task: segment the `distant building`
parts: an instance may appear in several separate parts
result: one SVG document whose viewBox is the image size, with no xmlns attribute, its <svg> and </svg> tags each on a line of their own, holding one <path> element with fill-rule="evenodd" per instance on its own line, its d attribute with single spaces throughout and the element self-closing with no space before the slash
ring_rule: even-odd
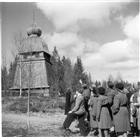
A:
<svg viewBox="0 0 140 137">
<path fill-rule="evenodd" d="M 34 93 L 42 93 L 46 95 L 49 95 L 49 87 L 53 84 L 54 78 L 52 70 L 52 65 L 50 61 L 50 58 L 51 56 L 49 52 L 48 47 L 44 40 L 40 37 L 42 33 L 41 27 L 40 29 L 34 21 L 33 25 L 32 23 L 27 30 L 27 33 L 28 37 L 24 39 L 21 52 L 19 54 L 20 57 L 17 63 L 17 66 L 14 81 L 13 87 L 11 89 L 15 91 L 19 91 L 21 87 L 22 89 L 22 91 L 27 91 L 30 87 L 31 92 Z"/>
</svg>

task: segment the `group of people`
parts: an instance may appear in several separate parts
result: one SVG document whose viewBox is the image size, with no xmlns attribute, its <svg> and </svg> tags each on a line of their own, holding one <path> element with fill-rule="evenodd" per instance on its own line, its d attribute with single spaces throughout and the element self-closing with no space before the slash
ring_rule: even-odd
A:
<svg viewBox="0 0 140 137">
<path fill-rule="evenodd" d="M 76 93 L 71 89 L 69 88 L 66 94 L 66 98 L 65 113 L 67 115 L 62 127 L 60 128 L 65 131 L 64 132 L 66 136 L 72 131 L 69 128 L 72 122 L 74 121 L 78 121 L 78 126 L 80 130 L 82 136 L 86 136 L 87 134 L 87 127 L 91 131 L 93 131 L 94 136 L 105 137 L 109 137 L 113 136 L 120 137 L 127 137 L 128 133 L 132 130 L 133 136 L 140 136 L 139 132 L 140 130 L 140 84 L 138 90 L 133 95 L 132 94 L 130 100 L 128 96 L 128 91 L 125 89 L 123 84 L 118 82 L 115 86 L 114 83 L 110 81 L 108 81 L 107 85 L 109 86 L 105 89 L 104 87 L 100 86 L 99 87 L 93 86 L 89 89 L 86 84 L 81 85 L 81 89 L 80 87 L 76 92 Z M 134 127 L 134 130 L 131 129 Z"/>
</svg>

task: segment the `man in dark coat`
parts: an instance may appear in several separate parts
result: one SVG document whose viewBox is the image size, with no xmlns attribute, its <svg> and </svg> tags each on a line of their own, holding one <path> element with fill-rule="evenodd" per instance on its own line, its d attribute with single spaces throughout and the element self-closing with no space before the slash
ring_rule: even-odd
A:
<svg viewBox="0 0 140 137">
<path fill-rule="evenodd" d="M 118 137 L 121 136 L 127 136 L 127 132 L 131 130 L 130 124 L 129 113 L 127 106 L 128 102 L 128 99 L 125 92 L 124 91 L 124 85 L 121 83 L 117 83 L 116 86 L 116 90 L 118 90 L 118 94 L 116 96 L 115 94 L 113 106 L 112 108 L 114 116 L 113 118 L 114 118 L 115 131 L 117 132 Z"/>
<path fill-rule="evenodd" d="M 66 93 L 65 100 L 66 98 L 65 107 L 65 114 L 66 116 L 71 109 L 70 98 L 71 100 L 71 90 L 73 89 L 68 88 Z"/>
</svg>

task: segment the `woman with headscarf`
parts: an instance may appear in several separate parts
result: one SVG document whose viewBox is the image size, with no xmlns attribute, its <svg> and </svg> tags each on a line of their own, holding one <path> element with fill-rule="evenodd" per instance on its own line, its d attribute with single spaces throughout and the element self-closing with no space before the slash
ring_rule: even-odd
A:
<svg viewBox="0 0 140 137">
<path fill-rule="evenodd" d="M 98 125 L 100 137 L 107 137 L 111 136 L 109 134 L 109 130 L 112 126 L 111 113 L 110 115 L 109 108 L 110 106 L 108 102 L 107 104 L 108 98 L 105 94 L 105 88 L 101 87 L 98 88 L 99 97 L 97 99 L 97 111 L 96 118 L 98 121 Z M 107 103 L 104 103 L 105 102 Z"/>
<path fill-rule="evenodd" d="M 124 91 L 124 85 L 121 83 L 117 83 L 116 86 L 116 90 L 118 90 L 118 94 L 116 95 L 115 96 L 113 106 L 112 108 L 114 120 L 115 130 L 117 134 L 118 137 L 127 137 L 127 132 L 131 130 L 130 125 L 129 112 L 127 107 L 128 103 L 128 101 L 126 93 Z"/>
</svg>

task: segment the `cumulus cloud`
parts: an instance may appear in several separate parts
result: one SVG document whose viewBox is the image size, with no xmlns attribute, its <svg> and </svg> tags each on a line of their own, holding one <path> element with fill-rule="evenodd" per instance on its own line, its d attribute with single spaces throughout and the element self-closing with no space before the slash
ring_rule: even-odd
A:
<svg viewBox="0 0 140 137">
<path fill-rule="evenodd" d="M 90 72 L 92 72 L 93 76 L 96 76 L 96 72 L 97 73 L 102 72 L 97 77 L 101 79 L 103 75 L 106 79 L 108 75 L 106 74 L 111 74 L 115 75 L 118 71 L 120 71 L 122 76 L 125 80 L 135 81 L 138 80 L 139 68 L 139 24 L 139 19 L 138 21 L 139 15 L 138 15 L 134 17 L 131 17 L 125 18 L 126 20 L 123 19 L 123 24 L 122 29 L 127 36 L 128 38 L 125 39 L 107 43 L 102 45 L 98 50 L 99 51 L 95 54 L 91 54 L 87 56 L 86 57 L 86 58 L 83 57 L 84 64 Z M 131 19 L 131 20 L 128 19 L 132 18 Z"/>
<path fill-rule="evenodd" d="M 126 35 L 130 38 L 133 39 L 137 39 L 138 41 L 139 37 L 139 30 L 138 32 L 139 28 L 139 14 L 135 17 L 130 17 L 126 19 L 126 23 L 123 30 Z"/>
<path fill-rule="evenodd" d="M 87 27 L 98 27 L 103 26 L 110 21 L 109 18 L 111 12 L 114 11 L 114 12 L 121 9 L 123 7 L 124 3 L 122 2 L 88 2 L 82 1 L 84 2 L 49 2 L 45 3 L 39 2 L 37 3 L 37 7 L 43 11 L 47 18 L 51 20 L 56 28 L 56 30 L 62 31 L 66 30 L 70 31 L 74 31 L 76 32 L 80 30 L 78 29 L 81 29 L 86 26 Z M 88 24 L 88 26 L 84 25 L 87 24 Z"/>
<path fill-rule="evenodd" d="M 139 39 L 139 30 L 138 32 L 139 28 L 139 14 L 134 17 L 134 16 L 123 17 L 121 14 L 120 16 L 115 18 L 120 23 L 123 30 L 123 33 L 129 38 L 135 40 L 135 41 Z"/>
<path fill-rule="evenodd" d="M 124 72 L 124 78 L 129 78 L 127 72 L 134 72 L 131 70 L 136 70 L 135 73 L 138 73 L 139 47 L 139 15 L 135 16 L 136 17 L 130 16 L 125 19 L 122 15 L 119 20 L 121 21 L 122 28 L 122 32 L 128 37 L 123 40 L 119 40 L 111 42 L 106 43 L 102 45 L 99 42 L 87 39 L 82 38 L 78 32 L 79 30 L 83 29 L 103 27 L 108 23 L 111 23 L 110 16 L 111 13 L 120 10 L 126 3 L 119 2 L 117 3 L 106 2 L 105 4 L 99 2 L 93 3 L 95 2 L 82 2 L 78 3 L 64 2 L 57 2 L 53 3 L 37 3 L 38 8 L 40 8 L 46 16 L 48 18 L 52 21 L 55 27 L 55 30 L 53 34 L 46 34 L 42 37 L 47 41 L 50 51 L 52 51 L 55 45 L 59 52 L 60 56 L 66 56 L 72 58 L 70 59 L 74 59 L 78 56 L 81 56 L 85 69 L 93 75 L 98 74 L 98 77 L 104 77 L 99 75 L 99 73 L 107 77 L 111 72 L 115 74 L 119 70 Z"/>
<path fill-rule="evenodd" d="M 63 55 L 70 57 L 76 58 L 78 56 L 87 56 L 88 53 L 93 53 L 98 51 L 100 46 L 100 44 L 94 41 L 84 40 L 75 33 L 68 32 L 58 33 L 54 32 L 56 33 L 53 33 L 53 35 L 47 34 L 43 35 L 43 39 L 48 43 L 50 51 L 53 51 L 54 46 L 56 46 L 58 50 L 62 53 L 64 53 L 59 55 L 62 56 L 60 55 L 64 56 Z"/>
<path fill-rule="evenodd" d="M 127 22 L 124 27 L 124 29 L 125 31 L 127 27 L 128 36 L 132 36 L 124 40 L 120 40 L 108 43 L 105 44 L 101 46 L 96 54 L 90 54 L 86 59 L 82 58 L 84 59 L 84 64 L 88 67 L 90 68 L 91 63 L 89 62 L 92 62 L 92 65 L 101 69 L 121 69 L 131 69 L 138 68 L 139 64 L 138 62 L 139 58 L 139 46 L 138 42 L 135 42 L 135 40 L 137 41 L 138 40 L 138 36 L 135 34 L 139 34 L 138 33 L 137 27 L 134 27 L 133 30 L 135 33 L 129 33 L 129 29 L 128 25 L 133 26 L 137 24 L 138 26 L 138 19 L 136 23 L 136 20 L 138 16 L 137 15 L 134 19 L 134 20 Z M 131 26 L 130 28 L 130 32 L 131 32 Z M 134 39 L 132 38 L 136 38 Z M 132 35 L 129 35 L 130 34 Z"/>
</svg>

